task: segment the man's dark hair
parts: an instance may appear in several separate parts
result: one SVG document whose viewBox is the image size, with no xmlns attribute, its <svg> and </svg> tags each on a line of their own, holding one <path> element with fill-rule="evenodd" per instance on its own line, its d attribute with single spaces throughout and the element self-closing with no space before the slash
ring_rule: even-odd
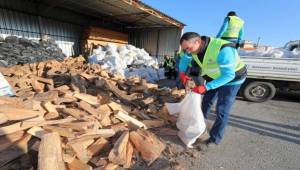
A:
<svg viewBox="0 0 300 170">
<path fill-rule="evenodd" d="M 236 12 L 235 11 L 232 11 L 228 12 L 227 16 L 237 16 Z"/>
<path fill-rule="evenodd" d="M 193 38 L 198 38 L 196 37 L 201 38 L 199 34 L 195 32 L 187 32 L 183 34 L 180 40 L 180 43 L 181 45 L 184 40 L 187 41 Z"/>
</svg>

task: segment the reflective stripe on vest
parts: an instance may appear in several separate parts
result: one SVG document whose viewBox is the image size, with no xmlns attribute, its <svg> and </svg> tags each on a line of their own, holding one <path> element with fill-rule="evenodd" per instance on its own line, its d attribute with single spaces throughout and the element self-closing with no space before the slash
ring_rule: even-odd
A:
<svg viewBox="0 0 300 170">
<path fill-rule="evenodd" d="M 218 60 L 218 57 L 221 47 L 226 44 L 231 43 L 231 42 L 224 40 L 216 38 L 210 38 L 210 41 L 204 55 L 203 62 L 202 64 L 196 54 L 192 54 L 192 56 L 196 63 L 201 67 L 202 71 L 201 77 L 202 76 L 206 75 L 213 79 L 215 79 L 221 76 L 220 67 L 217 60 Z M 234 64 L 235 66 L 235 71 L 237 71 L 244 67 L 245 65 L 240 59 L 236 50 L 235 49 L 235 54 L 236 60 Z"/>
<path fill-rule="evenodd" d="M 238 38 L 239 34 L 240 31 L 244 24 L 244 21 L 238 17 L 236 16 L 229 16 L 229 21 L 227 29 L 222 36 L 223 37 L 234 38 Z"/>
</svg>

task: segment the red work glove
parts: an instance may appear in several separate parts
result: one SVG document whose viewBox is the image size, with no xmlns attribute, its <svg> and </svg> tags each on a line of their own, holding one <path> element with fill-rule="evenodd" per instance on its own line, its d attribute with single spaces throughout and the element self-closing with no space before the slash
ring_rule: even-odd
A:
<svg viewBox="0 0 300 170">
<path fill-rule="evenodd" d="M 180 72 L 179 76 L 180 76 L 181 81 L 185 87 L 187 81 L 190 80 L 191 80 L 191 78 L 187 76 L 186 76 L 184 72 Z"/>
<path fill-rule="evenodd" d="M 201 86 L 196 86 L 191 90 L 194 92 L 200 94 L 204 94 L 206 91 L 206 89 L 204 85 L 199 85 Z"/>
</svg>

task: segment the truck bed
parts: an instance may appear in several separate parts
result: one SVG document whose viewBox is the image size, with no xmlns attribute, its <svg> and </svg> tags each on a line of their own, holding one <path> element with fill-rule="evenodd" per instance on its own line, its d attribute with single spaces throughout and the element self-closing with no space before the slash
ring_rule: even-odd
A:
<svg viewBox="0 0 300 170">
<path fill-rule="evenodd" d="M 271 58 L 265 57 L 245 56 L 241 56 L 242 59 L 246 64 L 248 68 L 248 78 L 268 79 L 273 80 L 278 80 L 291 81 L 300 82 L 300 58 Z"/>
</svg>

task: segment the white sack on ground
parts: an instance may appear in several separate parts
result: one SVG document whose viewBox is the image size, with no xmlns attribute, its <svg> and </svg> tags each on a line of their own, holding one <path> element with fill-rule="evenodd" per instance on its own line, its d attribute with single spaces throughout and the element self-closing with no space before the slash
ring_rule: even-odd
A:
<svg viewBox="0 0 300 170">
<path fill-rule="evenodd" d="M 2 74 L 1 72 L 0 75 L 0 96 L 13 96 L 14 94 L 14 92 L 12 88 L 9 84 L 7 80 L 6 80 Z"/>
<path fill-rule="evenodd" d="M 159 80 L 165 78 L 159 72 L 157 59 L 151 56 L 143 49 L 136 48 L 135 46 L 131 45 L 118 46 L 110 43 L 107 46 L 98 48 L 93 50 L 93 54 L 89 58 L 89 63 L 96 63 L 101 64 L 103 68 L 108 70 L 113 73 L 117 73 L 127 77 L 134 76 L 138 76 L 144 78 L 149 82 L 153 83 Z"/>
<path fill-rule="evenodd" d="M 205 132 L 206 126 L 203 114 L 201 108 L 201 95 L 190 91 L 180 103 L 166 103 L 167 108 L 170 114 L 173 115 L 178 116 L 177 122 L 176 125 L 179 130 L 178 135 L 183 142 L 184 142 L 187 147 L 191 148 L 193 143 L 197 140 L 197 138 L 203 134 Z"/>
</svg>

